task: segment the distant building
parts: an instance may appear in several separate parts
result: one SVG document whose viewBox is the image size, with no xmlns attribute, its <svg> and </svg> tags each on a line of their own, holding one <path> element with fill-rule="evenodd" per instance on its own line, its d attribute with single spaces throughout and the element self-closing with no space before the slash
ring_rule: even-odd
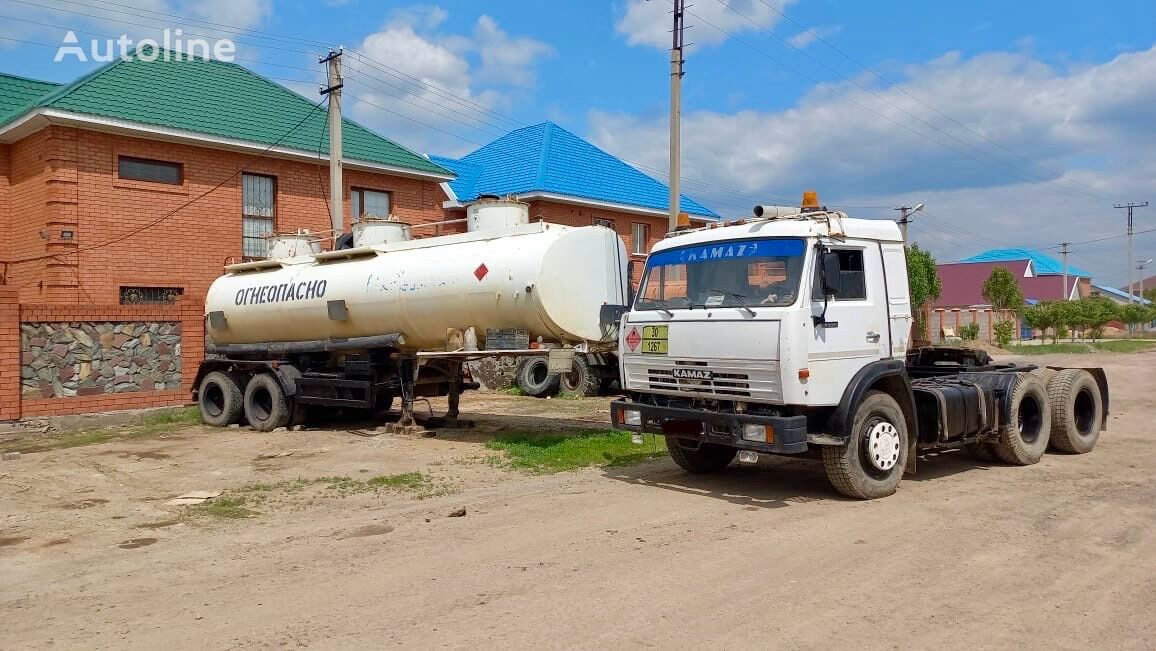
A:
<svg viewBox="0 0 1156 651">
<path fill-rule="evenodd" d="M 988 306 L 988 301 L 983 297 L 982 286 L 996 268 L 1005 268 L 1015 276 L 1026 302 L 1030 304 L 1042 301 L 1069 299 L 1074 300 L 1090 294 L 1090 277 L 1080 276 L 1084 271 L 1069 269 L 1068 292 L 1065 297 L 1062 275 L 1039 274 L 1036 260 L 1025 258 L 1002 261 L 968 261 L 938 265 L 937 269 L 941 284 L 941 295 L 931 305 L 935 308 L 968 308 Z"/>
</svg>

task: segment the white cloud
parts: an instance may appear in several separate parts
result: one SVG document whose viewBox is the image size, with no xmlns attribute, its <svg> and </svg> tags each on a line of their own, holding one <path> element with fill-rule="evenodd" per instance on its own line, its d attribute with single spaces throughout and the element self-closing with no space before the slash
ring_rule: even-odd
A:
<svg viewBox="0 0 1156 651">
<path fill-rule="evenodd" d="M 695 112 L 683 115 L 683 174 L 757 197 L 794 197 L 804 188 L 817 187 L 824 196 L 852 205 L 897 205 L 902 201 L 926 202 L 929 210 L 969 235 L 946 229 L 925 234 L 942 259 L 957 259 L 998 242 L 1050 247 L 1061 239 L 1081 241 L 1121 231 L 1122 218 L 1111 211 L 1111 202 L 1156 195 L 1155 125 L 1150 110 L 1156 103 L 1156 47 L 1145 51 L 1126 53 L 1106 63 L 1060 70 L 1020 53 L 991 53 L 966 59 L 955 53 L 906 69 L 902 86 L 867 90 L 847 83 L 818 86 L 792 108 L 779 112 L 743 111 L 735 113 Z M 589 119 L 594 141 L 612 152 L 656 168 L 666 168 L 666 117 L 592 112 Z M 689 184 L 688 193 L 726 204 L 731 215 L 753 199 Z M 1087 247 L 1088 264 L 1112 269 L 1123 241 Z M 927 106 L 933 106 L 971 129 L 963 128 Z"/>
<path fill-rule="evenodd" d="M 728 38 L 724 31 L 732 34 L 759 29 L 771 29 L 782 19 L 779 13 L 796 0 L 705 0 L 688 6 L 685 21 L 687 28 L 686 41 L 702 46 L 721 43 Z M 672 24 L 671 3 L 664 0 L 628 0 L 625 9 L 616 24 L 616 30 L 625 37 L 628 44 L 649 46 L 661 49 L 670 49 L 672 40 L 671 33 Z"/>
<path fill-rule="evenodd" d="M 787 38 L 787 43 L 796 48 L 802 49 L 812 44 L 821 38 L 825 39 L 836 34 L 841 30 L 841 26 L 821 26 L 804 30 Z"/>
<path fill-rule="evenodd" d="M 513 100 L 535 84 L 537 63 L 554 52 L 549 45 L 531 38 L 509 34 L 490 16 L 480 15 L 468 35 L 441 30 L 448 12 L 436 6 L 415 6 L 393 11 L 380 30 L 366 37 L 356 51 L 393 69 L 383 71 L 377 63 L 359 63 L 355 54 L 349 58 L 349 92 L 363 101 L 352 100 L 352 114 L 372 127 L 414 149 L 450 155 L 463 153 L 504 133 L 511 125 L 488 113 L 485 109 L 506 110 Z M 459 133 L 470 140 L 454 137 L 445 132 Z"/>
</svg>

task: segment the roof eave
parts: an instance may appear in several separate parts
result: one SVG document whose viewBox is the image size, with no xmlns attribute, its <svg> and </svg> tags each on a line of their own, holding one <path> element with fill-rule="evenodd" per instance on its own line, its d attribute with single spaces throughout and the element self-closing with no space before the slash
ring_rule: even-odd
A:
<svg viewBox="0 0 1156 651">
<path fill-rule="evenodd" d="M 584 206 L 601 208 L 642 215 L 666 217 L 670 213 L 666 210 L 579 197 L 557 193 L 534 190 L 515 194 L 516 198 L 523 200 L 545 200 Z M 690 219 L 703 222 L 714 222 L 719 220 L 715 217 L 695 214 L 689 214 Z"/>
<path fill-rule="evenodd" d="M 329 161 L 328 155 L 284 147 L 272 147 L 258 143 L 189 131 L 52 109 L 42 107 L 0 127 L 0 143 L 14 142 L 49 125 L 73 126 L 92 130 L 201 146 L 217 149 L 246 152 L 310 162 Z M 376 162 L 343 157 L 342 166 L 348 168 L 440 182 L 451 181 L 455 176 L 393 166 Z"/>
</svg>

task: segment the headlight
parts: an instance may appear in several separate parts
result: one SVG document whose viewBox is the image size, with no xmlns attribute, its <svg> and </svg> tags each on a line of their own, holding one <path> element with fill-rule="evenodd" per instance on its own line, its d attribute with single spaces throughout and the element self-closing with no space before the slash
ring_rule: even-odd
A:
<svg viewBox="0 0 1156 651">
<path fill-rule="evenodd" d="M 742 438 L 747 441 L 766 443 L 773 442 L 773 429 L 769 426 L 758 424 L 744 424 L 742 428 Z"/>
<path fill-rule="evenodd" d="M 638 410 L 623 409 L 620 414 L 621 422 L 626 425 L 640 427 L 641 425 L 641 415 Z"/>
</svg>

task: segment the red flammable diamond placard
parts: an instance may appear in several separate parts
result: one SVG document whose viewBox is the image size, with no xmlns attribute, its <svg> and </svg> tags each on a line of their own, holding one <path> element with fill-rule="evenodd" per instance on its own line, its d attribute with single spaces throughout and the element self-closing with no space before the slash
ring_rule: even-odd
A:
<svg viewBox="0 0 1156 651">
<path fill-rule="evenodd" d="M 642 339 L 636 327 L 632 329 L 626 337 L 625 340 L 631 351 L 635 350 L 639 345 Z"/>
<path fill-rule="evenodd" d="M 482 263 L 475 269 L 474 274 L 478 281 L 482 281 L 489 271 L 486 265 Z"/>
</svg>

